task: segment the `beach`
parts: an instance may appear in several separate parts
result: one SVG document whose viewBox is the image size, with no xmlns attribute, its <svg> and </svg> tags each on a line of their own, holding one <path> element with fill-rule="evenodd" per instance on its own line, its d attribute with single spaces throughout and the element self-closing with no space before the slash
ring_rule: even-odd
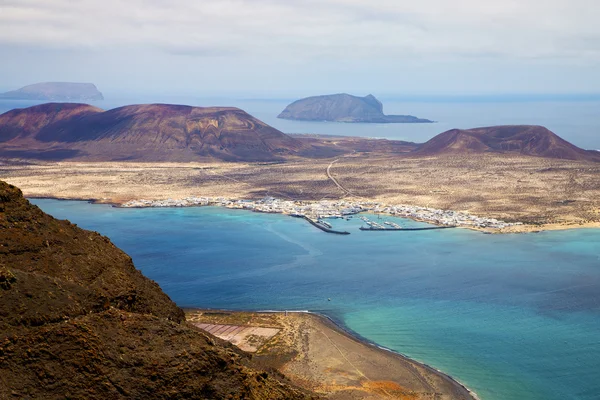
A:
<svg viewBox="0 0 600 400">
<path fill-rule="evenodd" d="M 204 326 L 240 326 L 263 327 L 278 331 L 276 335 L 263 343 L 253 354 L 253 358 L 263 366 L 277 369 L 298 386 L 314 391 L 325 398 L 341 400 L 358 399 L 477 399 L 475 395 L 451 377 L 399 354 L 376 346 L 351 334 L 326 317 L 306 312 L 240 312 L 187 309 L 186 314 L 188 323 Z M 220 330 L 226 332 L 222 336 L 226 337 L 231 330 L 226 327 Z"/>
</svg>

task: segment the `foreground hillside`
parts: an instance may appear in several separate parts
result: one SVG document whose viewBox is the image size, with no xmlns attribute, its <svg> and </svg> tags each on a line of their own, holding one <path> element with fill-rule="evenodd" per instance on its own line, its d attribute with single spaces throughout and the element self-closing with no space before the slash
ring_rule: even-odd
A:
<svg viewBox="0 0 600 400">
<path fill-rule="evenodd" d="M 16 109 L 0 115 L 0 155 L 30 158 L 54 159 L 73 158 L 102 161 L 119 160 L 164 161 L 193 161 L 203 157 L 233 161 L 246 160 L 250 161 L 277 160 L 286 155 L 293 155 L 306 150 L 308 146 L 263 123 L 240 109 L 228 107 L 214 107 L 206 108 L 164 104 L 132 105 L 105 111 L 83 104 L 50 103 L 23 109 Z"/>
<path fill-rule="evenodd" d="M 498 126 L 478 128 L 465 130 L 455 129 L 439 134 L 419 147 L 414 153 L 420 155 L 461 154 L 492 152 L 499 153 L 517 153 L 523 155 L 562 159 L 594 161 L 600 161 L 600 152 L 584 150 L 568 142 L 546 128 L 541 126 L 517 125 L 513 126 Z"/>
<path fill-rule="evenodd" d="M 0 181 L 0 398 L 224 398 L 247 399 L 298 399 L 307 397 L 303 393 L 280 381 L 278 375 L 253 369 L 250 359 L 242 352 L 185 324 L 183 312 L 160 289 L 156 283 L 144 277 L 134 266 L 130 257 L 114 246 L 106 237 L 79 228 L 67 221 L 59 221 L 45 214 L 22 197 L 20 190 Z"/>
</svg>

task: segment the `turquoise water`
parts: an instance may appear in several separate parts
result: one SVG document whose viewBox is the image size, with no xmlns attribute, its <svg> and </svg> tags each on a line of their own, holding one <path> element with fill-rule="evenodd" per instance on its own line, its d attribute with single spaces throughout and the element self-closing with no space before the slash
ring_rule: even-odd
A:
<svg viewBox="0 0 600 400">
<path fill-rule="evenodd" d="M 75 201 L 34 200 L 44 211 L 106 235 L 132 256 L 137 267 L 154 280 L 181 306 L 258 310 L 270 309 L 309 310 L 324 313 L 365 338 L 429 364 L 453 376 L 475 391 L 484 400 L 541 399 L 600 399 L 600 230 L 577 230 L 521 235 L 487 235 L 460 229 L 412 232 L 360 232 L 358 217 L 349 221 L 332 220 L 334 227 L 350 231 L 352 235 L 342 236 L 323 233 L 304 221 L 279 215 L 262 214 L 211 207 L 178 209 L 121 209 Z M 408 226 L 418 223 L 395 219 Z"/>
</svg>

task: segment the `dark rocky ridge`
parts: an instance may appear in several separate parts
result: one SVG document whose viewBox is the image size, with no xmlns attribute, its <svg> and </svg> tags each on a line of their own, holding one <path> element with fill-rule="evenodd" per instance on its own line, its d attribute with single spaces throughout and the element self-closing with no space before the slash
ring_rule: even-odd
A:
<svg viewBox="0 0 600 400">
<path fill-rule="evenodd" d="M 516 125 L 512 126 L 500 126 L 476 128 L 465 130 L 455 129 L 439 134 L 420 146 L 413 154 L 420 155 L 461 154 L 490 152 L 518 154 L 551 158 L 594 161 L 600 161 L 600 152 L 584 150 L 568 142 L 544 127 L 532 125 Z"/>
<path fill-rule="evenodd" d="M 429 123 L 433 121 L 408 115 L 385 115 L 383 112 L 383 104 L 372 95 L 368 95 L 364 97 L 358 97 L 343 93 L 344 94 L 338 94 L 309 97 L 295 101 L 286 107 L 278 116 L 278 118 L 295 120 L 312 121 L 327 121 L 342 122 L 365 123 Z"/>
<path fill-rule="evenodd" d="M 42 83 L 38 83 L 26 86 L 20 89 L 0 94 L 0 98 L 4 99 L 27 100 L 58 101 L 86 101 L 103 100 L 103 95 L 98 90 L 94 84 L 90 83 L 56 82 L 46 82 Z"/>
<path fill-rule="evenodd" d="M 83 104 L 50 103 L 19 110 L 12 110 L 0 116 L 0 152 L 9 157 L 12 152 L 60 151 L 69 150 L 76 151 L 74 157 L 94 161 L 125 160 L 154 161 L 195 161 L 202 157 L 208 157 L 233 161 L 256 161 L 277 160 L 284 156 L 310 150 L 307 145 L 280 132 L 239 109 L 230 107 L 211 107 L 207 108 L 164 104 L 132 105 L 105 111 Z M 39 114 L 47 116 L 40 121 Z"/>
<path fill-rule="evenodd" d="M 17 188 L 0 181 L 0 398 L 87 398 L 91 399 L 122 398 L 205 398 L 262 399 L 300 399 L 308 396 L 285 383 L 280 375 L 255 369 L 250 358 L 244 353 L 225 343 L 186 324 L 184 314 L 160 289 L 156 283 L 144 277 L 134 266 L 130 257 L 114 246 L 106 237 L 79 228 L 67 221 L 56 220 L 28 202 Z"/>
</svg>

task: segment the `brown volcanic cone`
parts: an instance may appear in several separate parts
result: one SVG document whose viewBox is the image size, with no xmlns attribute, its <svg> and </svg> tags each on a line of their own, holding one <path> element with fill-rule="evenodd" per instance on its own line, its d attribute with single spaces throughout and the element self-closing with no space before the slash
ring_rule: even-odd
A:
<svg viewBox="0 0 600 400">
<path fill-rule="evenodd" d="M 455 129 L 439 134 L 422 145 L 414 152 L 415 154 L 432 155 L 451 153 L 469 153 L 490 152 L 517 153 L 525 155 L 576 160 L 600 161 L 600 153 L 582 149 L 568 142 L 542 126 L 517 125 L 515 126 L 503 126 L 487 127 L 465 130 Z"/>
<path fill-rule="evenodd" d="M 32 138 L 41 130 L 48 127 L 51 131 L 53 125 L 63 122 L 67 120 L 72 121 L 79 118 L 102 112 L 103 110 L 86 104 L 66 103 L 48 103 L 23 109 L 15 109 L 0 115 L 0 143 L 12 141 L 25 141 Z"/>
<path fill-rule="evenodd" d="M 146 278 L 134 267 L 130 258 L 99 233 L 83 230 L 68 222 L 56 220 L 28 202 L 17 188 L 0 181 L 0 398 L 71 398 L 102 399 L 125 398 L 225 398 L 248 399 L 294 399 L 307 398 L 305 394 L 281 382 L 271 374 L 255 370 L 248 355 L 187 325 L 183 313 L 160 289 L 156 283 Z"/>
<path fill-rule="evenodd" d="M 21 140 L 13 134 L 15 123 L 12 115 L 0 117 L 0 142 L 6 141 L 5 150 L 26 150 L 55 149 L 77 151 L 76 158 L 101 161 L 122 159 L 148 161 L 192 161 L 202 157 L 213 157 L 226 160 L 276 160 L 285 155 L 293 155 L 307 148 L 305 144 L 284 134 L 237 108 L 223 107 L 204 108 L 178 105 L 151 104 L 126 106 L 103 112 L 89 113 L 81 117 L 64 116 L 59 122 L 59 115 L 50 124 L 39 124 L 28 130 L 28 137 L 34 137 L 36 143 L 25 148 Z M 35 117 L 40 113 L 36 106 L 20 111 L 19 116 L 23 119 L 30 111 Z"/>
</svg>

